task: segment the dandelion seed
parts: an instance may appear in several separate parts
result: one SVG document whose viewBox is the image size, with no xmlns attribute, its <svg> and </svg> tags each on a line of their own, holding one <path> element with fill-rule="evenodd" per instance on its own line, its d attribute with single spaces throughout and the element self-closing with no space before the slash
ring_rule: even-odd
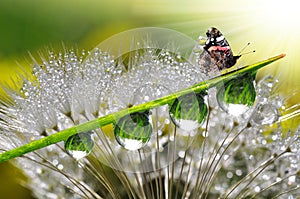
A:
<svg viewBox="0 0 300 199">
<path fill-rule="evenodd" d="M 25 173 L 29 180 L 26 184 L 37 198 L 268 198 L 273 197 L 292 198 L 300 195 L 299 183 L 300 153 L 300 127 L 296 130 L 282 128 L 282 115 L 291 110 L 282 98 L 277 96 L 276 89 L 277 82 L 274 78 L 268 77 L 258 82 L 255 88 L 256 102 L 254 106 L 245 103 L 250 110 L 237 117 L 223 110 L 217 99 L 215 89 L 209 90 L 207 96 L 207 117 L 201 117 L 200 125 L 195 128 L 186 130 L 173 124 L 169 114 L 169 106 L 164 106 L 150 110 L 151 114 L 147 115 L 146 123 L 151 125 L 151 131 L 142 142 L 142 146 L 135 150 L 125 150 L 113 136 L 117 128 L 111 125 L 95 130 L 93 137 L 93 150 L 88 139 L 79 139 L 69 138 L 76 144 L 75 148 L 70 148 L 67 140 L 67 150 L 77 150 L 85 152 L 82 158 L 77 160 L 72 157 L 72 153 L 64 151 L 63 143 L 52 145 L 21 157 L 12 161 Z M 11 149 L 29 142 L 32 138 L 39 139 L 65 129 L 131 106 L 155 99 L 190 86 L 205 79 L 198 65 L 192 65 L 182 53 L 171 48 L 163 42 L 163 47 L 155 44 L 155 38 L 165 39 L 171 37 L 176 43 L 172 46 L 195 45 L 191 40 L 173 31 L 158 29 L 144 29 L 148 34 L 153 33 L 154 42 L 146 41 L 132 46 L 133 50 L 116 57 L 113 49 L 94 49 L 85 59 L 72 50 L 57 54 L 50 52 L 48 58 L 44 58 L 42 65 L 34 64 L 33 69 L 34 81 L 25 80 L 21 90 L 10 93 L 11 101 L 7 103 L 2 102 L 0 110 L 0 146 L 3 151 Z M 198 45 L 194 56 L 199 55 L 202 45 Z M 121 134 L 116 135 L 123 139 L 132 138 Z M 116 125 L 120 118 L 116 118 Z"/>
</svg>

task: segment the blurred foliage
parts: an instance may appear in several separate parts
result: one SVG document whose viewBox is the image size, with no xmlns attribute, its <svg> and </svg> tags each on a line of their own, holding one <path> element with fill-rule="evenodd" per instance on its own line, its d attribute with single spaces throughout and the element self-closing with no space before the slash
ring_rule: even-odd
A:
<svg viewBox="0 0 300 199">
<path fill-rule="evenodd" d="M 234 50 L 237 51 L 250 41 L 258 52 L 247 56 L 240 64 L 246 64 L 273 56 L 280 53 L 291 52 L 289 47 L 266 48 L 271 43 L 275 46 L 277 39 L 270 38 L 277 30 L 270 30 L 271 34 L 263 34 L 268 31 L 261 29 L 265 24 L 258 26 L 247 23 L 254 20 L 255 13 L 246 14 L 248 7 L 243 1 L 210 1 L 206 3 L 202 1 L 189 1 L 169 0 L 163 1 L 155 0 L 151 1 L 141 0 L 116 0 L 112 1 L 104 0 L 62 0 L 1 0 L 0 5 L 0 84 L 14 88 L 18 87 L 18 82 L 15 86 L 13 81 L 18 81 L 16 72 L 19 66 L 28 71 L 32 62 L 28 52 L 38 57 L 38 52 L 48 47 L 55 50 L 59 50 L 65 47 L 73 46 L 74 48 L 90 50 L 100 42 L 114 34 L 131 28 L 147 26 L 157 26 L 174 29 L 182 32 L 196 39 L 200 34 L 204 35 L 209 26 L 216 26 L 225 33 Z M 1 179 L 0 190 L 2 198 L 26 198 L 26 194 L 16 190 L 23 190 L 16 184 L 15 177 L 16 170 L 6 164 L 0 164 Z M 287 75 L 291 78 L 286 83 L 286 87 L 293 88 L 299 88 L 300 82 L 296 70 L 296 66 L 291 67 L 291 60 L 296 63 L 288 54 L 287 58 L 272 71 L 278 72 L 283 65 L 291 69 L 285 69 L 282 76 L 285 82 Z M 299 97 L 290 99 L 290 103 L 298 103 Z M 288 89 L 282 88 L 283 93 L 289 93 Z M 293 40 L 294 45 L 299 44 L 299 40 Z M 0 97 L 5 95 L 0 88 Z"/>
<path fill-rule="evenodd" d="M 20 171 L 8 163 L 6 162 L 1 164 L 0 165 L 0 177 L 1 181 L 0 184 L 0 188 L 1 198 L 26 199 L 32 198 L 30 193 L 27 189 L 22 186 L 21 185 L 21 179 L 25 180 L 24 179 L 24 177 Z"/>
<path fill-rule="evenodd" d="M 121 19 L 126 21 L 130 20 L 128 15 L 124 14 L 130 9 L 123 0 L 116 3 L 112 1 L 98 1 L 94 0 L 82 1 L 70 1 L 72 0 L 62 1 L 55 0 L 49 1 L 45 1 L 29 0 L 25 1 L 17 0 L 5 0 L 1 2 L 0 22 L 1 28 L 0 38 L 1 44 L 0 49 L 1 57 L 7 56 L 18 55 L 28 51 L 39 49 L 42 46 L 52 44 L 56 45 L 57 43 L 61 42 L 73 44 L 78 44 L 89 32 L 98 27 L 105 26 L 112 23 L 117 22 Z"/>
<path fill-rule="evenodd" d="M 136 18 L 134 20 L 130 14 L 130 4 L 125 1 L 100 1 L 96 0 L 78 1 L 70 0 L 60 1 L 56 0 L 48 1 L 29 0 L 25 1 L 19 0 L 2 0 L 0 3 L 0 83 L 5 86 L 15 88 L 22 82 L 17 79 L 17 71 L 20 71 L 19 66 L 26 71 L 29 70 L 32 62 L 28 52 L 30 52 L 34 57 L 38 56 L 38 51 L 43 51 L 48 47 L 55 50 L 59 50 L 66 46 L 75 46 L 75 48 L 82 48 L 91 49 L 102 40 L 118 32 L 138 26 L 143 26 L 143 22 Z M 21 173 L 12 166 L 7 163 L 0 164 L 0 188 L 1 198 L 21 198 L 23 199 L 30 198 L 30 192 L 21 186 L 18 179 L 22 178 Z M 4 95 L 2 89 L 0 95 Z"/>
</svg>

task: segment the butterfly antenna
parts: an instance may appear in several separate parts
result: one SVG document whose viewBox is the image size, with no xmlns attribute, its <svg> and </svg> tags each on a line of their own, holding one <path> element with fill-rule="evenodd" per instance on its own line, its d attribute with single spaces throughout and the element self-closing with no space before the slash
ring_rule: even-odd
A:
<svg viewBox="0 0 300 199">
<path fill-rule="evenodd" d="M 243 53 L 242 53 L 250 44 L 250 42 L 246 44 L 240 51 L 237 56 L 233 56 L 237 59 L 238 59 L 243 55 L 251 53 L 254 53 L 255 51 L 255 50 Z"/>
<path fill-rule="evenodd" d="M 243 55 L 241 54 L 250 44 L 250 42 L 248 43 L 239 51 L 238 56 L 239 56 Z"/>
<path fill-rule="evenodd" d="M 242 54 L 239 54 L 239 56 L 246 55 L 247 54 L 254 53 L 256 51 L 254 50 L 252 51 L 246 52 Z"/>
</svg>

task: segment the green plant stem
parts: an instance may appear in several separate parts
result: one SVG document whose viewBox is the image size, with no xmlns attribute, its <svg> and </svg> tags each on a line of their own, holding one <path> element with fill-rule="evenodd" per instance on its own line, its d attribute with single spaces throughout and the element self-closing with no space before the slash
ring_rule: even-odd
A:
<svg viewBox="0 0 300 199">
<path fill-rule="evenodd" d="M 171 94 L 155 100 L 142 104 L 125 109 L 118 112 L 107 115 L 85 123 L 69 128 L 57 133 L 48 136 L 39 140 L 34 141 L 6 152 L 0 153 L 0 162 L 2 162 L 21 156 L 25 154 L 65 140 L 70 136 L 77 133 L 89 131 L 105 126 L 109 124 L 114 123 L 121 117 L 127 114 L 142 111 L 148 110 L 159 107 L 163 105 L 170 104 L 178 97 L 191 92 L 199 92 L 204 91 L 221 83 L 237 77 L 240 75 L 247 73 L 256 73 L 257 70 L 271 63 L 284 57 L 286 54 L 280 54 L 280 55 L 273 57 L 263 61 L 258 62 L 254 64 L 239 68 L 206 81 L 201 82 L 192 86 L 188 88 Z"/>
</svg>

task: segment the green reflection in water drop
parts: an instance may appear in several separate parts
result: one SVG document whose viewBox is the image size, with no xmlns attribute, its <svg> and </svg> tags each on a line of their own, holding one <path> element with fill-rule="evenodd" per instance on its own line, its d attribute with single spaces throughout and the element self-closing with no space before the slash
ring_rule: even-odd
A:
<svg viewBox="0 0 300 199">
<path fill-rule="evenodd" d="M 208 108 L 206 102 L 205 104 L 204 96 L 207 94 L 202 92 L 200 93 L 189 93 L 179 97 L 175 100 L 170 108 L 169 113 L 172 120 L 175 125 L 180 128 L 184 130 L 193 130 L 199 128 L 202 124 L 206 117 L 208 113 Z"/>
<path fill-rule="evenodd" d="M 115 126 L 114 131 L 115 138 L 118 143 L 123 147 L 126 149 L 131 150 L 135 150 L 139 149 L 143 147 L 147 144 L 150 139 L 152 132 L 152 127 L 149 121 L 149 111 L 145 111 L 147 112 L 138 112 L 129 114 L 125 116 L 120 119 L 119 120 Z"/>
<path fill-rule="evenodd" d="M 94 145 L 94 141 L 92 137 L 93 132 L 89 131 L 88 132 L 84 132 L 72 135 L 65 141 L 65 145 L 64 146 L 67 153 L 77 160 L 87 156 L 92 150 Z"/>
<path fill-rule="evenodd" d="M 255 76 L 251 74 L 245 74 L 247 75 L 240 76 L 230 80 L 224 83 L 224 85 L 219 87 L 217 94 L 217 100 L 219 104 L 220 107 L 225 111 L 233 115 L 240 115 L 248 111 L 253 105 L 256 97 L 256 93 L 254 85 L 254 82 Z"/>
</svg>

